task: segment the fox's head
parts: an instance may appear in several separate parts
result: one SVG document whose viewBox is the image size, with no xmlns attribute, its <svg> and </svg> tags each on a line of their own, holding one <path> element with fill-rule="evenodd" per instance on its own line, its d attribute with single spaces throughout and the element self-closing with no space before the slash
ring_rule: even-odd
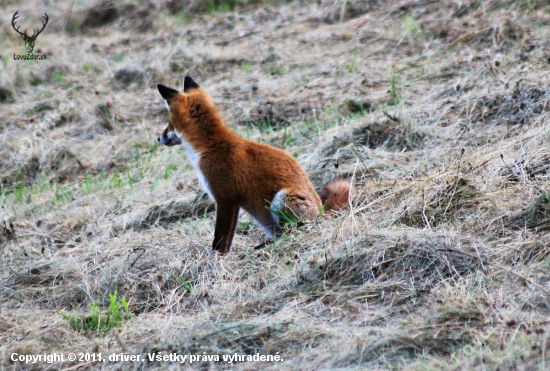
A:
<svg viewBox="0 0 550 371">
<path fill-rule="evenodd" d="M 182 143 L 182 137 L 184 133 L 192 135 L 200 130 L 207 129 L 198 127 L 196 122 L 198 117 L 213 110 L 206 109 L 214 106 L 210 98 L 191 77 L 186 76 L 184 80 L 184 92 L 179 92 L 173 89 L 157 83 L 157 87 L 160 94 L 165 99 L 169 109 L 168 124 L 162 135 L 158 139 L 159 143 L 169 146 L 177 145 Z"/>
</svg>

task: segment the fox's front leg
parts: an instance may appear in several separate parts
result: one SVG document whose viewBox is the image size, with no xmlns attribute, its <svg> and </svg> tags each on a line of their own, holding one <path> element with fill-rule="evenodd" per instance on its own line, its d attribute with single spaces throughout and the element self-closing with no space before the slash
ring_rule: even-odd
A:
<svg viewBox="0 0 550 371">
<path fill-rule="evenodd" d="M 232 203 L 216 203 L 216 216 L 215 235 L 213 243 L 213 249 L 221 254 L 227 253 L 230 249 L 235 232 L 238 220 L 239 206 Z"/>
</svg>

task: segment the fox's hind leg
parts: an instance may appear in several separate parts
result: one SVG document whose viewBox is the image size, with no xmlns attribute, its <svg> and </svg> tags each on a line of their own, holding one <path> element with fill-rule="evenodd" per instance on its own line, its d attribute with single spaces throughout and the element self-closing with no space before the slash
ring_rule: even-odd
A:
<svg viewBox="0 0 550 371">
<path fill-rule="evenodd" d="M 266 216 L 260 219 L 255 217 L 254 219 L 259 226 L 263 229 L 270 239 L 276 238 L 280 236 L 282 232 L 282 228 L 279 224 L 278 220 L 274 219 L 271 213 Z"/>
<path fill-rule="evenodd" d="M 263 228 L 265 232 L 271 240 L 277 239 L 282 233 L 284 225 L 295 223 L 299 225 L 306 220 L 314 220 L 319 212 L 320 204 L 320 200 L 313 199 L 303 192 L 290 193 L 285 190 L 280 190 L 268 204 L 268 208 L 259 213 L 251 213 L 257 224 Z M 267 244 L 265 242 L 256 247 L 259 249 L 263 247 Z"/>
<path fill-rule="evenodd" d="M 283 230 L 277 221 L 272 217 L 271 213 L 267 214 L 269 215 L 263 217 L 261 221 L 260 219 L 254 218 L 257 224 L 263 229 L 268 236 L 268 240 L 263 242 L 253 249 L 257 250 L 261 249 L 270 244 L 275 240 L 281 235 Z"/>
</svg>

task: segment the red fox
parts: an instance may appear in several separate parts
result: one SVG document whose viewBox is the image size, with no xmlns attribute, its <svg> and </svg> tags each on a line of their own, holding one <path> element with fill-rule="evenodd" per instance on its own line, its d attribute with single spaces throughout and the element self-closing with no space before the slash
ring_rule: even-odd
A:
<svg viewBox="0 0 550 371">
<path fill-rule="evenodd" d="M 183 93 L 160 84 L 157 85 L 160 94 L 166 101 L 169 109 L 168 124 L 162 135 L 158 139 L 159 143 L 169 146 L 182 144 L 185 149 L 203 188 L 216 204 L 216 220 L 213 247 L 215 251 L 224 254 L 230 250 L 238 219 L 239 209 L 242 208 L 251 214 L 257 223 L 271 239 L 280 235 L 285 222 L 284 217 L 290 215 L 299 219 L 311 220 L 316 218 L 322 206 L 322 202 L 310 180 L 296 159 L 283 150 L 267 145 L 243 139 L 230 129 L 219 115 L 217 109 L 209 95 L 190 77 L 185 76 Z M 337 210 L 346 208 L 352 185 L 346 180 L 338 180 L 327 184 L 321 194 L 325 206 L 324 210 Z"/>
</svg>

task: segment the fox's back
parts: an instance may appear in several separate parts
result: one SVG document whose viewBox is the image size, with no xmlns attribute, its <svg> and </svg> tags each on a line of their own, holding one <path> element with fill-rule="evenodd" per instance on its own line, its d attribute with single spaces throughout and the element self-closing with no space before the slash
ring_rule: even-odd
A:
<svg viewBox="0 0 550 371">
<path fill-rule="evenodd" d="M 216 198 L 230 198 L 240 203 L 244 208 L 265 208 L 266 202 L 273 200 L 276 193 L 284 189 L 291 191 L 301 191 L 305 194 L 310 194 L 313 201 L 318 198 L 314 187 L 296 159 L 281 149 L 264 144 L 254 142 L 235 136 L 220 138 L 218 144 L 212 147 L 212 150 L 202 155 L 199 165 L 210 184 Z"/>
</svg>

